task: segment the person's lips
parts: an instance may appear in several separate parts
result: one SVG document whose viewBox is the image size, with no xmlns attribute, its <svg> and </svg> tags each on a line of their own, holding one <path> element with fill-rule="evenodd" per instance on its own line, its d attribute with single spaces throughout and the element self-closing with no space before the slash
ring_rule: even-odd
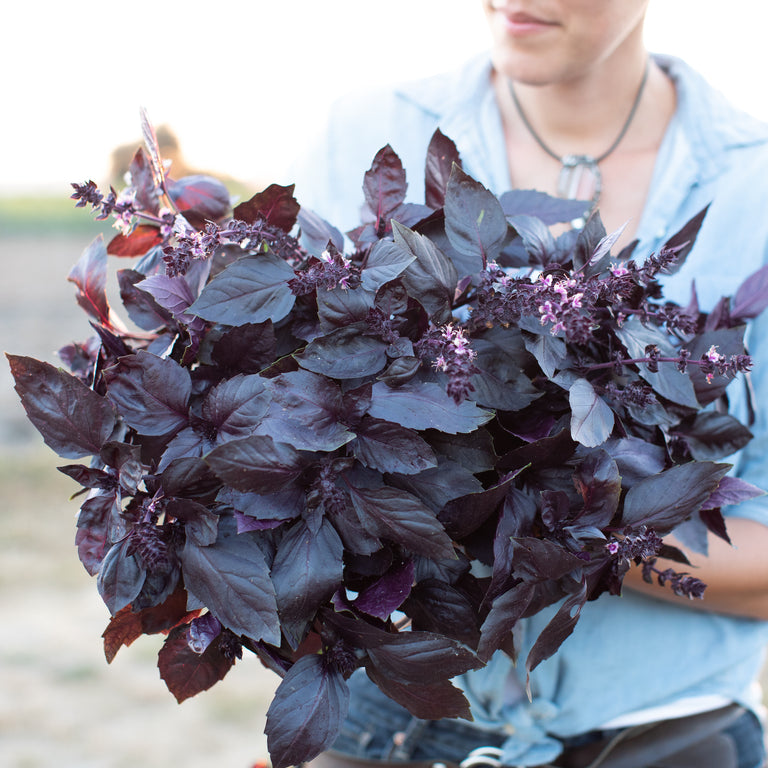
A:
<svg viewBox="0 0 768 768">
<path fill-rule="evenodd" d="M 504 15 L 505 25 L 510 34 L 517 36 L 522 36 L 542 33 L 556 26 L 556 23 L 533 15 L 526 12 L 512 12 Z"/>
</svg>

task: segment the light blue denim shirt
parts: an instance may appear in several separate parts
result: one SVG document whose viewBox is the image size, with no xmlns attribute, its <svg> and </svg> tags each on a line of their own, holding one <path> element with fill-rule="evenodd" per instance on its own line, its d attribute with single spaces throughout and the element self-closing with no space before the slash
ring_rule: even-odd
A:
<svg viewBox="0 0 768 768">
<path fill-rule="evenodd" d="M 486 668 L 464 675 L 458 681 L 468 695 L 477 725 L 504 726 L 512 733 L 506 745 L 506 764 L 532 765 L 553 759 L 561 747 L 545 735 L 570 736 L 588 731 L 628 713 L 697 696 L 719 695 L 748 706 L 760 707 L 752 685 L 759 674 L 768 637 L 768 623 L 701 612 L 626 591 L 621 598 L 607 597 L 586 605 L 576 628 L 555 656 L 536 668 L 531 677 L 532 702 L 520 697 L 509 683 L 515 671 L 508 657 L 499 653 Z M 768 127 L 735 110 L 696 73 L 678 59 L 658 55 L 657 60 L 673 79 L 677 92 L 677 110 L 664 139 L 638 231 L 637 257 L 651 253 L 708 203 L 712 204 L 693 250 L 681 271 L 665 280 L 665 298 L 687 305 L 694 279 L 701 308 L 709 309 L 723 295 L 732 295 L 744 279 L 765 263 L 768 240 Z M 377 150 L 388 142 L 402 159 L 408 175 L 410 200 L 423 203 L 424 163 L 428 141 L 437 127 L 457 144 L 465 171 L 499 195 L 511 187 L 500 116 L 490 81 L 490 59 L 479 56 L 457 72 L 409 84 L 391 91 L 351 97 L 334 106 L 327 131 L 298 166 L 296 195 L 300 202 L 345 231 L 359 224 L 362 177 Z M 752 375 L 757 411 L 753 442 L 735 458 L 737 474 L 759 486 L 768 487 L 768 317 L 753 321 L 747 340 L 756 362 Z M 521 659 L 551 616 L 554 608 L 524 622 L 521 628 Z M 768 523 L 767 496 L 735 507 L 730 513 Z M 743 419 L 745 412 L 744 386 L 737 381 L 728 388 L 734 410 Z"/>
</svg>

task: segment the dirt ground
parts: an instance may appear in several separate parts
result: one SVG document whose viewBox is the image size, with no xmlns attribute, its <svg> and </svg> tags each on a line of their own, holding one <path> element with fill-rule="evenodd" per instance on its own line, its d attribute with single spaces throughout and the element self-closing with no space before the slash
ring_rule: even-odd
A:
<svg viewBox="0 0 768 768">
<path fill-rule="evenodd" d="M 0 555 L 0 768 L 129 768 L 179 765 L 188 768 L 247 768 L 266 757 L 265 713 L 279 679 L 249 654 L 215 687 L 179 706 L 157 674 L 156 655 L 162 641 L 160 637 L 142 638 L 119 652 L 111 666 L 104 659 L 100 636 L 110 618 L 92 579 L 81 567 L 74 548 L 76 502 L 68 500 L 78 485 L 54 469 L 65 462 L 50 451 L 27 420 L 12 386 L 12 379 L 3 358 L 0 372 Z M 85 316 L 74 303 L 73 287 L 64 280 L 91 236 L 51 234 L 36 236 L 0 237 L 0 257 L 5 277 L 0 283 L 0 346 L 3 352 L 28 355 L 56 363 L 55 348 L 90 335 Z"/>
</svg>

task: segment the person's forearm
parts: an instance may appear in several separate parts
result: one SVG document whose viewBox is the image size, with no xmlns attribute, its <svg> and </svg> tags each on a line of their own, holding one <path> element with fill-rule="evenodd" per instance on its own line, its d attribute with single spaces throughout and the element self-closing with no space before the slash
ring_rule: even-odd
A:
<svg viewBox="0 0 768 768">
<path fill-rule="evenodd" d="M 655 579 L 651 585 L 643 581 L 641 567 L 632 567 L 624 579 L 624 586 L 656 598 L 675 602 L 693 609 L 705 610 L 764 620 L 768 620 L 768 527 L 746 519 L 728 517 L 727 528 L 733 547 L 718 537 L 710 536 L 708 557 L 687 550 L 669 536 L 664 540 L 683 549 L 691 562 L 691 566 L 659 559 L 656 566 L 661 570 L 669 567 L 679 572 L 686 571 L 707 584 L 703 599 L 692 599 L 676 595 L 668 586 L 660 586 Z"/>
</svg>

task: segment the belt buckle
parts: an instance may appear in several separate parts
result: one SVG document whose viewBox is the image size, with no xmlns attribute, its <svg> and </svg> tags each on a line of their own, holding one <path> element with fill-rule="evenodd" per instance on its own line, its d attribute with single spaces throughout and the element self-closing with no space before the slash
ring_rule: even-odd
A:
<svg viewBox="0 0 768 768">
<path fill-rule="evenodd" d="M 459 764 L 460 768 L 474 768 L 477 766 L 486 766 L 490 768 L 501 768 L 502 764 L 500 758 L 504 751 L 497 747 L 487 746 L 474 749 L 470 752 L 464 760 Z"/>
</svg>

